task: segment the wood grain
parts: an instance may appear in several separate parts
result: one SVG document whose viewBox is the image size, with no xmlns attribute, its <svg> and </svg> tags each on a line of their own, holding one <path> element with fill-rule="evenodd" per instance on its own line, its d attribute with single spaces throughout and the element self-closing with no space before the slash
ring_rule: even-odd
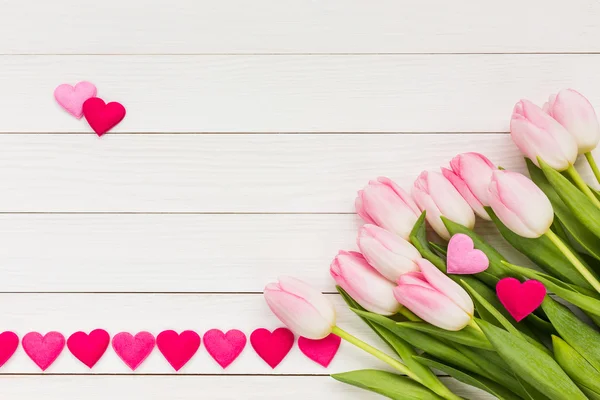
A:
<svg viewBox="0 0 600 400">
<path fill-rule="evenodd" d="M 2 278 L 0 282 L 0 292 L 124 292 L 262 292 L 264 285 L 282 275 L 296 276 L 312 284 L 321 291 L 335 292 L 334 282 L 329 273 L 329 265 L 339 249 L 356 250 L 355 237 L 360 222 L 354 214 L 284 215 L 275 214 L 265 215 L 214 214 L 200 215 L 151 214 L 99 214 L 6 214 L 0 216 L 0 259 L 2 263 Z M 505 243 L 493 225 L 480 220 L 477 226 L 478 232 L 514 263 L 524 264 L 523 257 Z"/>
<path fill-rule="evenodd" d="M 57 0 L 49 3 L 32 0 L 1 0 L 0 5 L 0 53 L 9 54 L 90 54 L 141 53 L 185 54 L 196 53 L 405 53 L 508 52 L 599 52 L 600 27 L 596 24 L 600 6 L 595 0 L 577 0 L 566 2 L 535 0 L 526 1 L 508 0 L 496 3 L 473 0 L 456 0 L 450 4 L 442 0 L 429 0 L 406 2 L 383 0 L 372 2 L 361 0 L 301 1 L 256 0 L 250 3 L 243 0 L 173 0 L 129 1 L 107 0 L 88 8 L 76 0 Z"/>
<path fill-rule="evenodd" d="M 538 103 L 545 101 L 550 94 L 566 87 L 580 89 L 594 105 L 600 106 L 600 82 L 596 79 L 600 66 L 600 54 L 580 55 L 560 55 L 343 55 L 301 56 L 297 55 L 191 56 L 0 56 L 0 87 L 4 89 L 0 99 L 0 108 L 3 112 L 0 132 L 91 132 L 85 121 L 76 120 L 61 109 L 51 96 L 55 87 L 64 82 L 92 81 L 99 87 L 98 95 L 106 101 L 120 101 L 129 113 L 113 132 L 270 132 L 507 132 L 513 105 L 521 98 L 528 98 Z"/>
<path fill-rule="evenodd" d="M 239 398 L 258 400 L 280 400 L 285 392 L 285 399 L 298 400 L 323 397 L 332 400 L 382 400 L 381 396 L 337 382 L 326 376 L 152 376 L 18 376 L 4 377 L 0 375 L 0 382 L 4 395 L 8 398 L 58 400 L 104 400 L 108 398 L 122 400 L 130 399 L 163 400 L 167 398 L 174 400 L 197 400 L 200 392 L 204 398 L 215 400 L 228 400 Z M 457 394 L 471 399 L 490 400 L 494 397 L 482 391 L 468 387 L 449 378 L 441 378 L 443 382 Z"/>
</svg>

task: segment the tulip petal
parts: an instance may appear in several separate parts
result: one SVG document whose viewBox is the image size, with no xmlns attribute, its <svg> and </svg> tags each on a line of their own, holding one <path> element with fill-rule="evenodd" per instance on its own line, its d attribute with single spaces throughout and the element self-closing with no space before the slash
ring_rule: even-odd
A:
<svg viewBox="0 0 600 400">
<path fill-rule="evenodd" d="M 335 321 L 335 317 L 336 315 L 334 306 L 322 293 L 310 285 L 302 281 L 291 277 L 283 276 L 279 278 L 279 283 L 282 290 L 299 297 L 312 306 L 324 319 Z"/>
<path fill-rule="evenodd" d="M 467 202 L 479 217 L 489 220 L 490 218 L 485 209 L 483 205 L 476 197 L 465 182 L 456 174 L 452 171 L 445 168 L 441 168 L 443 175 L 447 180 L 451 182 L 456 189 Z"/>
<path fill-rule="evenodd" d="M 472 300 L 466 291 L 459 285 L 448 277 L 427 260 L 423 259 L 418 261 L 418 264 L 427 282 L 435 289 L 440 292 L 455 303 L 459 307 L 469 315 L 474 315 L 474 305 Z"/>
<path fill-rule="evenodd" d="M 471 319 L 471 315 L 468 314 L 461 308 L 438 291 L 425 288 L 420 286 L 408 285 L 402 285 L 394 289 L 394 294 L 399 303 L 403 305 L 424 320 L 440 328 L 453 331 L 457 331 L 465 327 Z"/>
<path fill-rule="evenodd" d="M 358 191 L 358 195 L 355 201 L 355 208 L 357 213 L 361 219 L 362 219 L 367 223 L 371 224 L 375 224 L 375 221 L 369 216 L 364 207 L 364 203 L 363 198 L 364 193 L 363 190 L 359 190 L 361 191 Z"/>
</svg>

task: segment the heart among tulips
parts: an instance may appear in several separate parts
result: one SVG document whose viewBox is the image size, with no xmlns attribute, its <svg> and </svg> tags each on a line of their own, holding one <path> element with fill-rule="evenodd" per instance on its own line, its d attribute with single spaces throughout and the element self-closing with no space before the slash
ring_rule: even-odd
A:
<svg viewBox="0 0 600 400">
<path fill-rule="evenodd" d="M 552 96 L 542 109 L 525 99 L 516 104 L 510 125 L 512 139 L 525 156 L 530 177 L 496 167 L 487 157 L 477 153 L 458 154 L 442 172 L 423 172 L 415 182 L 410 195 L 388 178 L 378 178 L 359 191 L 355 209 L 366 224 L 359 229 L 357 244 L 360 252 L 341 251 L 332 262 L 330 272 L 348 306 L 388 345 L 391 355 L 369 345 L 337 326 L 335 308 L 320 292 L 300 280 L 287 277 L 266 286 L 264 296 L 273 313 L 296 334 L 312 339 L 321 339 L 333 333 L 387 363 L 396 373 L 374 370 L 363 370 L 332 375 L 335 379 L 397 399 L 460 399 L 432 372 L 433 368 L 502 399 L 600 399 L 600 193 L 586 183 L 574 166 L 579 153 L 584 155 L 599 183 L 600 172 L 591 153 L 600 140 L 600 129 L 594 109 L 583 95 L 569 89 Z M 531 261 L 531 268 L 513 264 L 474 231 L 476 216 L 493 222 L 504 239 Z M 428 239 L 427 222 L 438 236 Z"/>
</svg>

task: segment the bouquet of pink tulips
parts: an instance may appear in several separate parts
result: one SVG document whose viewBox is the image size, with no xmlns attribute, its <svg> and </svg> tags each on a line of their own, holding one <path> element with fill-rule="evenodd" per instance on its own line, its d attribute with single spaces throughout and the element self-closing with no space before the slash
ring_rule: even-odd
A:
<svg viewBox="0 0 600 400">
<path fill-rule="evenodd" d="M 321 293 L 301 281 L 287 277 L 266 287 L 264 297 L 275 315 L 295 333 L 310 339 L 322 339 L 333 333 L 387 363 L 395 372 L 364 370 L 332 375 L 335 379 L 396 399 L 460 399 L 432 372 L 433 368 L 502 399 L 555 399 L 559 400 L 600 399 L 600 193 L 586 183 L 574 166 L 578 154 L 584 154 L 599 183 L 600 174 L 591 152 L 600 140 L 600 129 L 596 115 L 588 100 L 574 90 L 563 90 L 541 108 L 524 99 L 515 106 L 510 125 L 512 139 L 525 156 L 530 177 L 498 168 L 481 153 L 458 154 L 442 172 L 423 172 L 415 182 L 410 195 L 388 178 L 375 179 L 357 194 L 356 211 L 366 224 L 359 229 L 357 243 L 360 252 L 340 251 L 331 264 L 330 272 L 348 306 L 388 345 L 387 352 L 374 348 L 337 326 L 334 307 Z M 535 264 L 534 269 L 513 264 L 473 231 L 477 216 L 492 221 L 506 241 Z M 428 240 L 427 222 L 439 238 Z M 468 248 L 459 252 L 459 242 Z"/>
</svg>

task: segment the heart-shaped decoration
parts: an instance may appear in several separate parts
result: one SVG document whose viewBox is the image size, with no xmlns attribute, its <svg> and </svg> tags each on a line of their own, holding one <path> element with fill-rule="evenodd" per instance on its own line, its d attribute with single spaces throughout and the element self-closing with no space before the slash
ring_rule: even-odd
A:
<svg viewBox="0 0 600 400">
<path fill-rule="evenodd" d="M 2 367 L 13 355 L 17 349 L 19 344 L 19 337 L 13 332 L 7 331 L 0 334 L 0 367 Z"/>
<path fill-rule="evenodd" d="M 529 280 L 523 283 L 514 278 L 502 278 L 496 286 L 496 290 L 499 300 L 518 323 L 539 307 L 543 301 L 546 294 L 546 290 L 544 286 L 541 282 L 534 280 Z"/>
<path fill-rule="evenodd" d="M 447 273 L 452 274 L 475 274 L 485 271 L 489 265 L 489 259 L 482 251 L 474 248 L 473 240 L 468 236 L 464 234 L 454 234 L 450 240 L 448 245 L 447 260 Z"/>
<path fill-rule="evenodd" d="M 327 368 L 337 353 L 338 350 L 341 343 L 341 338 L 331 333 L 329 336 L 319 340 L 313 340 L 302 337 L 298 338 L 298 346 L 302 352 L 310 359 Z"/>
<path fill-rule="evenodd" d="M 246 346 L 247 340 L 246 335 L 241 331 L 234 329 L 224 333 L 220 330 L 216 329 L 212 329 L 205 333 L 203 338 L 204 344 L 208 352 L 224 370 L 227 367 L 236 359 Z"/>
<path fill-rule="evenodd" d="M 107 104 L 101 99 L 96 96 L 85 101 L 83 105 L 83 113 L 89 124 L 99 137 L 101 136 L 115 126 L 125 117 L 126 111 L 123 105 L 117 102 L 111 102 Z"/>
<path fill-rule="evenodd" d="M 37 332 L 30 332 L 23 337 L 22 344 L 24 350 L 29 357 L 44 371 L 58 358 L 65 346 L 65 338 L 60 332 L 49 332 L 43 336 Z"/>
<path fill-rule="evenodd" d="M 89 82 L 82 81 L 78 83 L 74 87 L 68 84 L 62 84 L 57 87 L 54 92 L 54 96 L 57 102 L 68 112 L 75 117 L 79 119 L 83 116 L 83 105 L 85 101 L 96 96 L 97 92 L 96 86 Z"/>
<path fill-rule="evenodd" d="M 294 343 L 294 335 L 288 328 L 278 328 L 271 333 L 270 331 L 264 328 L 259 328 L 252 333 L 250 337 L 251 344 L 257 354 L 273 369 L 284 359 L 291 349 Z"/>
<path fill-rule="evenodd" d="M 92 331 L 89 335 L 80 331 L 73 334 L 67 339 L 67 346 L 71 353 L 80 361 L 91 369 L 96 364 L 106 351 L 110 342 L 110 335 L 104 329 L 97 329 Z"/>
<path fill-rule="evenodd" d="M 143 331 L 138 333 L 134 336 L 127 332 L 121 332 L 114 336 L 112 340 L 112 346 L 117 355 L 133 370 L 137 369 L 150 354 L 154 348 L 156 342 L 154 337 L 151 333 Z"/>
<path fill-rule="evenodd" d="M 188 330 L 178 334 L 172 330 L 167 330 L 160 333 L 157 337 L 156 342 L 158 348 L 165 358 L 177 372 L 192 358 L 199 348 L 201 343 L 200 337 L 196 332 Z"/>
</svg>

